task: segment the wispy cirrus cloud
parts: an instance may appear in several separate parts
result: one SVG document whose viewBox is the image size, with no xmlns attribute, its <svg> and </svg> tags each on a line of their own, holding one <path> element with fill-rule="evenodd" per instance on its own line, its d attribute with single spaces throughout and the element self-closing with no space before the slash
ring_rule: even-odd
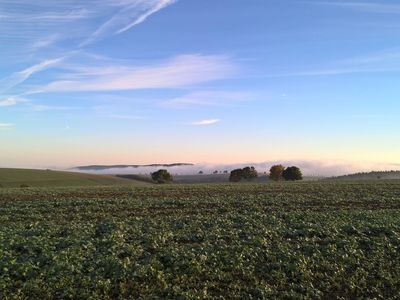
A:
<svg viewBox="0 0 400 300">
<path fill-rule="evenodd" d="M 166 61 L 139 67 L 135 65 L 130 66 L 117 64 L 113 65 L 106 65 L 95 67 L 80 67 L 77 71 L 63 74 L 63 80 L 55 81 L 31 91 L 31 93 L 77 92 L 90 92 L 109 91 L 128 90 L 147 89 L 180 88 L 206 82 L 228 78 L 236 72 L 236 66 L 228 56 L 197 55 L 181 55 L 171 58 Z"/>
<path fill-rule="evenodd" d="M 46 60 L 36 64 L 21 71 L 16 72 L 9 76 L 1 80 L 0 81 L 0 95 L 6 91 L 22 83 L 28 79 L 33 75 L 46 69 L 58 64 L 65 59 L 65 56 L 57 58 Z"/>
<path fill-rule="evenodd" d="M 42 59 L 25 69 L 16 71 L 0 79 L 0 95 L 6 91 L 20 85 L 35 74 L 55 66 L 67 56 L 72 56 L 81 51 L 83 47 L 96 41 L 116 34 L 120 34 L 143 22 L 153 14 L 177 1 L 175 0 L 118 0 L 114 1 L 98 0 L 77 1 L 73 0 L 52 1 L 42 0 L 33 1 L 27 0 L 0 0 L 1 13 L 0 20 L 0 56 L 14 59 L 19 63 L 26 60 L 33 52 L 45 49 L 47 54 L 54 58 L 48 59 Z M 54 44 L 68 40 L 69 49 L 64 47 L 62 51 Z M 10 60 L 0 62 L 0 69 L 3 64 L 13 64 Z"/>
<path fill-rule="evenodd" d="M 57 34 L 65 38 L 74 38 L 81 39 L 81 43 L 87 44 L 101 38 L 114 34 L 118 34 L 124 32 L 146 20 L 149 16 L 170 5 L 177 1 L 173 0 L 129 0 L 115 1 L 95 0 L 77 1 L 71 0 L 55 1 L 39 0 L 35 1 L 25 0 L 0 0 L 1 9 L 0 24 L 0 39 L 6 37 L 12 36 L 17 39 L 34 40 L 46 39 L 48 37 Z"/>
<path fill-rule="evenodd" d="M 203 120 L 195 121 L 191 123 L 191 125 L 198 126 L 207 126 L 216 124 L 222 121 L 219 119 L 205 119 Z"/>
<path fill-rule="evenodd" d="M 132 22 L 131 22 L 124 27 L 120 29 L 116 32 L 117 34 L 122 33 L 143 22 L 151 15 L 168 6 L 176 2 L 178 0 L 160 0 L 162 1 L 157 1 L 152 4 L 148 9 L 141 14 Z"/>
<path fill-rule="evenodd" d="M 86 39 L 79 46 L 84 46 L 89 44 L 107 35 L 118 34 L 122 33 L 143 22 L 151 15 L 168 6 L 176 2 L 176 0 L 148 0 L 146 1 L 127 1 L 120 3 L 123 4 L 121 10 L 114 15 L 108 20 L 104 23 Z"/>
<path fill-rule="evenodd" d="M 28 48 L 32 50 L 32 51 L 36 51 L 50 46 L 54 44 L 56 41 L 60 39 L 60 35 L 56 34 L 54 34 L 52 35 L 43 37 L 36 40 L 32 42 L 31 46 Z"/>
</svg>

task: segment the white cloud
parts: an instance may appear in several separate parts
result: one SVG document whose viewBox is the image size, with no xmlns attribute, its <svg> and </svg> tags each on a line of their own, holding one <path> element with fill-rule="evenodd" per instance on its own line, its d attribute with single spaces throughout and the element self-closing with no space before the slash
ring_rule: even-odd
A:
<svg viewBox="0 0 400 300">
<path fill-rule="evenodd" d="M 0 100 L 0 107 L 12 106 L 17 104 L 18 102 L 17 98 L 15 97 L 10 97 L 6 98 L 2 100 Z"/>
<path fill-rule="evenodd" d="M 88 72 L 83 68 L 83 72 L 73 72 L 69 74 L 63 74 L 64 80 L 53 82 L 45 86 L 36 89 L 31 93 L 57 92 L 108 91 L 126 90 L 147 89 L 174 88 L 187 87 L 201 83 L 223 79 L 232 76 L 236 68 L 229 58 L 225 56 L 197 55 L 183 55 L 172 58 L 165 62 L 143 67 L 120 65 L 106 66 L 101 66 L 97 68 L 87 67 Z M 111 70 L 109 72 L 104 73 L 105 69 Z"/>
<path fill-rule="evenodd" d="M 34 111 L 40 112 L 47 111 L 66 111 L 79 109 L 76 107 L 60 106 L 48 105 L 36 104 L 32 104 L 31 107 Z"/>
<path fill-rule="evenodd" d="M 250 93 L 240 92 L 213 91 L 197 91 L 188 94 L 165 101 L 159 103 L 163 106 L 177 108 L 183 108 L 191 106 L 220 106 L 233 103 L 232 102 L 246 101 L 250 99 Z"/>
<path fill-rule="evenodd" d="M 14 127 L 14 124 L 6 123 L 0 123 L 0 129 L 10 129 Z"/>
<path fill-rule="evenodd" d="M 17 105 L 17 104 L 22 103 L 26 104 L 31 110 L 39 112 L 46 111 L 63 111 L 79 109 L 77 107 L 61 106 L 52 105 L 34 104 L 32 100 L 27 99 L 20 96 L 9 96 L 4 99 L 0 100 L 0 107 L 5 107 Z"/>
<path fill-rule="evenodd" d="M 19 96 L 9 96 L 3 99 L 0 99 L 0 107 L 14 106 L 15 105 L 19 103 L 25 102 L 29 102 L 28 100 Z"/>
<path fill-rule="evenodd" d="M 216 119 L 207 119 L 203 120 L 197 121 L 191 123 L 192 125 L 199 126 L 206 126 L 215 124 L 220 122 L 222 120 Z"/>
</svg>

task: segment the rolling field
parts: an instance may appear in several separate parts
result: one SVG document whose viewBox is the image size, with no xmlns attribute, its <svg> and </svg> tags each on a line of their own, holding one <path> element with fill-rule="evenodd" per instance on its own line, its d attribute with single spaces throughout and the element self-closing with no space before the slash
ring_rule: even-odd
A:
<svg viewBox="0 0 400 300">
<path fill-rule="evenodd" d="M 18 187 L 22 186 L 37 187 L 54 187 L 77 186 L 88 186 L 111 185 L 123 185 L 128 184 L 141 185 L 146 184 L 140 181 L 130 180 L 104 175 L 96 175 L 81 173 L 67 172 L 47 170 L 21 169 L 14 169 L 0 168 L 0 187 Z"/>
<path fill-rule="evenodd" d="M 127 186 L 113 187 L 0 189 L 0 299 L 113 299 L 162 298 L 185 299 L 201 298 L 290 299 L 396 299 L 400 298 L 400 181 L 382 181 L 365 182 L 318 182 L 257 184 L 174 185 L 133 187 Z"/>
</svg>

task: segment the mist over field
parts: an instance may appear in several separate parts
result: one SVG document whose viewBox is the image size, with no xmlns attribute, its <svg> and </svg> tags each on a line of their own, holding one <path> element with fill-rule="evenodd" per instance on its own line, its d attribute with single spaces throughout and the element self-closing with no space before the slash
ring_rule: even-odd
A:
<svg viewBox="0 0 400 300">
<path fill-rule="evenodd" d="M 92 169 L 85 169 L 84 172 L 88 172 L 98 174 L 149 174 L 160 169 L 166 169 L 171 173 L 177 175 L 193 175 L 197 174 L 201 171 L 205 174 L 210 174 L 216 171 L 221 172 L 227 171 L 229 172 L 234 169 L 241 168 L 248 166 L 254 166 L 259 173 L 268 172 L 271 166 L 278 164 L 281 164 L 285 166 L 292 166 L 292 165 L 300 167 L 305 176 L 325 177 L 334 176 L 339 176 L 359 172 L 396 170 L 400 169 L 400 164 L 375 163 L 351 162 L 344 162 L 334 161 L 330 162 L 316 161 L 289 160 L 287 161 L 269 161 L 258 163 L 217 164 L 207 163 L 199 163 L 191 165 L 175 166 L 171 167 L 167 166 L 145 167 L 126 167 L 116 168 L 112 167 L 100 170 Z M 75 168 L 72 169 L 75 171 L 83 171 Z"/>
</svg>

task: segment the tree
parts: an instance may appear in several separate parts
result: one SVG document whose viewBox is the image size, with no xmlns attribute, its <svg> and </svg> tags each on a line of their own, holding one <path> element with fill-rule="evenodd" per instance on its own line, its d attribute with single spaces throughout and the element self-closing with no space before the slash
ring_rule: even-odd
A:
<svg viewBox="0 0 400 300">
<path fill-rule="evenodd" d="M 247 180 L 251 180 L 257 178 L 258 176 L 258 174 L 254 167 L 253 166 L 251 167 L 246 167 L 242 169 L 242 178 Z"/>
<path fill-rule="evenodd" d="M 282 175 L 285 180 L 290 181 L 302 180 L 303 178 L 301 170 L 297 167 L 295 166 L 291 166 L 293 167 L 288 167 L 284 170 Z"/>
<path fill-rule="evenodd" d="M 242 169 L 236 169 L 232 171 L 231 171 L 229 179 L 230 182 L 237 182 L 241 181 L 242 177 Z"/>
<path fill-rule="evenodd" d="M 271 180 L 278 181 L 283 179 L 283 173 L 285 169 L 284 166 L 280 165 L 275 165 L 270 168 L 269 177 Z"/>
<path fill-rule="evenodd" d="M 246 167 L 242 169 L 236 169 L 232 171 L 231 172 L 229 179 L 230 182 L 238 182 L 242 180 L 243 179 L 247 180 L 251 180 L 258 177 L 258 174 L 254 167 Z"/>
<path fill-rule="evenodd" d="M 151 176 L 153 180 L 160 184 L 169 183 L 173 181 L 173 177 L 172 176 L 168 171 L 164 169 L 161 169 L 156 172 L 152 173 L 151 172 Z"/>
</svg>

